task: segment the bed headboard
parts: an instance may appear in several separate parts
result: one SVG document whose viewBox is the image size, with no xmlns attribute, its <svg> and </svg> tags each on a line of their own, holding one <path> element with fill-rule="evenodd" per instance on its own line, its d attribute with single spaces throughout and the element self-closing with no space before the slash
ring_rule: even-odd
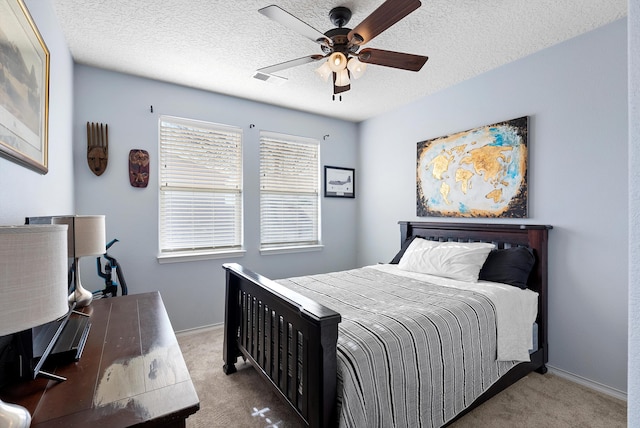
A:
<svg viewBox="0 0 640 428">
<path fill-rule="evenodd" d="M 408 238 L 415 236 L 423 237 L 430 240 L 468 242 L 487 242 L 495 244 L 497 248 L 508 248 L 516 246 L 524 246 L 532 248 L 536 256 L 536 262 L 528 283 L 528 288 L 537 292 L 546 292 L 548 251 L 547 247 L 548 231 L 553 226 L 543 225 L 492 224 L 468 223 L 422 222 L 407 222 L 399 221 L 401 232 L 401 244 Z"/>
<path fill-rule="evenodd" d="M 539 329 L 539 343 L 544 345 L 545 353 L 544 361 L 547 362 L 547 310 L 548 260 L 548 231 L 553 228 L 549 225 L 474 223 L 422 222 L 400 221 L 401 245 L 408 237 L 419 236 L 430 240 L 445 241 L 472 242 L 487 242 L 495 244 L 499 248 L 508 248 L 516 246 L 524 246 L 532 248 L 536 257 L 536 262 L 529 277 L 527 288 L 539 293 L 539 302 L 537 322 Z"/>
</svg>

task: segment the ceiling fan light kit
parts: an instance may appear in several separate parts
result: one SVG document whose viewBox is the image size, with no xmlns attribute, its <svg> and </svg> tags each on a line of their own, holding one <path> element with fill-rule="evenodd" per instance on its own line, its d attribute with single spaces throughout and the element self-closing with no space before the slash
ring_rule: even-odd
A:
<svg viewBox="0 0 640 428">
<path fill-rule="evenodd" d="M 330 55 L 328 62 L 329 66 L 332 71 L 337 73 L 343 71 L 347 66 L 347 59 L 345 55 L 340 52 L 335 52 Z"/>
<path fill-rule="evenodd" d="M 420 0 L 387 0 L 353 29 L 345 28 L 352 16 L 351 10 L 342 6 L 333 8 L 329 13 L 330 21 L 337 27 L 327 31 L 324 34 L 277 6 L 271 5 L 259 10 L 261 14 L 295 31 L 320 45 L 323 55 L 312 55 L 288 61 L 259 69 L 253 77 L 269 81 L 264 76 L 269 75 L 282 70 L 311 62 L 323 60 L 323 64 L 314 70 L 325 82 L 333 75 L 333 96 L 350 90 L 350 80 L 362 77 L 368 64 L 371 64 L 418 72 L 429 58 L 424 56 L 370 48 L 364 49 L 358 54 L 359 48 L 421 6 Z"/>
<path fill-rule="evenodd" d="M 344 69 L 336 73 L 336 80 L 335 85 L 341 87 L 342 87 L 346 86 L 350 84 L 349 74 L 348 70 Z"/>
<path fill-rule="evenodd" d="M 318 75 L 326 82 L 327 82 L 329 78 L 332 74 L 333 72 L 330 66 L 328 61 L 324 61 L 322 65 L 315 70 Z"/>
<path fill-rule="evenodd" d="M 347 66 L 351 76 L 355 79 L 359 79 L 363 75 L 366 70 L 366 63 L 361 62 L 357 57 L 353 57 L 349 59 Z"/>
</svg>

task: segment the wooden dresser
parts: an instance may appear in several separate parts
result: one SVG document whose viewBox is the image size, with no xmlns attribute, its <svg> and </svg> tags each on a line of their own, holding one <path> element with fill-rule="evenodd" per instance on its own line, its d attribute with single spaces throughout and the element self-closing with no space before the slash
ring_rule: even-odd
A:
<svg viewBox="0 0 640 428">
<path fill-rule="evenodd" d="M 0 392 L 0 398 L 6 402 L 20 404 L 28 409 L 32 416 L 32 427 L 126 427 L 134 425 L 172 427 L 184 427 L 186 418 L 199 409 L 199 401 L 159 292 L 98 299 L 83 310 L 90 315 L 91 327 L 83 354 L 79 361 L 46 368 L 56 374 L 66 377 L 66 381 L 60 382 L 52 381 L 39 377 L 32 381 L 25 381 L 6 388 Z"/>
</svg>

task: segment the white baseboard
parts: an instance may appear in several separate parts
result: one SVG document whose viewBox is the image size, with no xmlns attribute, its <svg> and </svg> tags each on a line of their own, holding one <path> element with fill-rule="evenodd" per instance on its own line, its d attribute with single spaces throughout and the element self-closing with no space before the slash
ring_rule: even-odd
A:
<svg viewBox="0 0 640 428">
<path fill-rule="evenodd" d="M 602 393 L 627 402 L 627 393 L 610 387 L 574 374 L 552 366 L 547 365 L 549 372 L 553 374 L 573 382 Z"/>
<path fill-rule="evenodd" d="M 218 323 L 220 324 L 215 324 L 204 326 L 178 331 L 175 332 L 176 336 L 185 336 L 199 333 L 214 329 L 221 328 L 224 326 L 224 323 Z"/>
</svg>

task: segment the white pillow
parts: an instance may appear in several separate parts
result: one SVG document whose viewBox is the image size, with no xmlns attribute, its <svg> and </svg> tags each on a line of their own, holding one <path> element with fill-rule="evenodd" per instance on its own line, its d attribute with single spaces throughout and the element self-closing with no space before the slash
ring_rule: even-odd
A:
<svg viewBox="0 0 640 428">
<path fill-rule="evenodd" d="M 398 264 L 398 268 L 408 271 L 423 273 L 470 282 L 477 282 L 480 271 L 491 250 L 496 246 L 490 243 L 440 242 L 423 239 L 414 239 L 405 252 Z"/>
</svg>

